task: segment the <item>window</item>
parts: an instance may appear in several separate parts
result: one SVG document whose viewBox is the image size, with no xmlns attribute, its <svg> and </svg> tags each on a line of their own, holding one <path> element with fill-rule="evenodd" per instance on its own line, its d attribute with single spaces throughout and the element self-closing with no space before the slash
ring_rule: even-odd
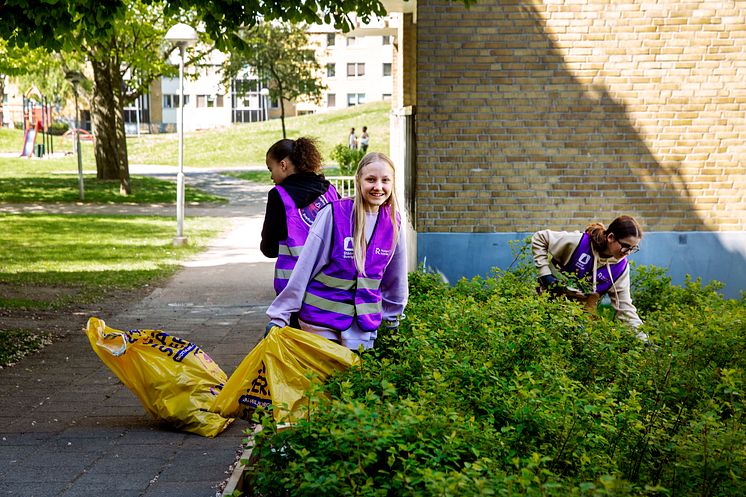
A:
<svg viewBox="0 0 746 497">
<path fill-rule="evenodd" d="M 390 63 L 383 63 L 383 76 L 391 76 L 392 66 L 392 64 Z"/>
<path fill-rule="evenodd" d="M 224 105 L 224 96 L 222 95 L 217 95 L 216 100 L 216 107 L 223 107 Z"/>
<path fill-rule="evenodd" d="M 346 44 L 349 48 L 349 46 L 354 46 L 356 43 L 356 38 L 354 37 L 347 37 L 346 40 Z"/>
<path fill-rule="evenodd" d="M 365 103 L 365 94 L 363 93 L 349 93 L 351 94 L 347 94 L 347 104 L 348 106 L 352 106 Z"/>
<path fill-rule="evenodd" d="M 198 108 L 202 108 L 207 107 L 207 95 L 197 95 L 196 98 L 196 107 Z"/>
<path fill-rule="evenodd" d="M 385 101 L 390 101 L 392 96 L 390 93 L 387 93 L 382 95 L 382 100 Z"/>
<path fill-rule="evenodd" d="M 385 35 L 383 36 L 382 37 L 382 44 L 385 45 L 391 45 L 392 37 L 391 35 Z"/>
<path fill-rule="evenodd" d="M 327 97 L 327 107 L 336 107 L 336 94 L 328 94 Z"/>
<path fill-rule="evenodd" d="M 336 73 L 336 64 L 332 63 L 326 65 L 327 75 L 330 78 L 335 77 Z"/>
<path fill-rule="evenodd" d="M 330 47 L 335 45 L 336 34 L 334 33 L 329 33 L 326 35 L 327 39 L 327 47 Z"/>
<path fill-rule="evenodd" d="M 179 104 L 180 96 L 179 94 L 163 94 L 163 108 L 166 109 L 175 108 L 179 108 Z M 189 95 L 184 95 L 184 105 L 187 106 L 189 105 Z"/>
<path fill-rule="evenodd" d="M 359 77 L 365 75 L 365 63 L 347 63 L 347 77 Z"/>
</svg>

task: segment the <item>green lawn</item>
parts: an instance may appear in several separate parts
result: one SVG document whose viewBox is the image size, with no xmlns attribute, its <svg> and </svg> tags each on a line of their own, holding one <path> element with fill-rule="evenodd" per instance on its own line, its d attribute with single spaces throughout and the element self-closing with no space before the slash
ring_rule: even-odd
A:
<svg viewBox="0 0 746 497">
<path fill-rule="evenodd" d="M 194 167 L 208 167 L 264 166 L 266 151 L 273 143 L 282 138 L 281 122 L 278 118 L 263 122 L 240 124 L 214 130 L 206 130 L 184 133 L 184 165 Z M 331 112 L 286 118 L 287 137 L 293 139 L 302 136 L 311 136 L 318 139 L 319 147 L 326 162 L 330 163 L 330 151 L 337 144 L 346 142 L 351 127 L 355 127 L 358 135 L 362 126 L 368 126 L 371 138 L 369 151 L 389 152 L 389 124 L 390 102 L 376 102 Z M 129 138 L 128 145 L 130 164 L 177 165 L 177 134 L 166 134 L 144 135 Z"/>
<path fill-rule="evenodd" d="M 124 293 L 143 287 L 170 275 L 179 267 L 178 263 L 203 249 L 207 241 L 222 229 L 226 220 L 219 218 L 186 218 L 184 230 L 189 236 L 190 246 L 174 247 L 172 241 L 175 234 L 173 218 L 159 217 L 25 214 L 21 215 L 0 215 L 0 244 L 3 248 L 3 258 L 0 264 L 0 316 L 33 316 L 37 312 L 69 313 L 90 303 L 121 298 Z M 0 331 L 0 367 L 12 365 L 24 356 L 49 343 L 51 337 L 48 333 L 26 328 L 8 329 L 4 326 Z"/>
<path fill-rule="evenodd" d="M 95 301 L 101 291 L 128 290 L 142 286 L 152 280 L 169 274 L 176 268 L 179 261 L 200 251 L 208 239 L 216 234 L 226 222 L 220 218 L 186 218 L 184 230 L 189 236 L 190 246 L 174 247 L 171 243 L 175 234 L 175 222 L 171 217 L 137 216 L 52 215 L 41 214 L 14 215 L 0 214 L 0 244 L 3 248 L 3 260 L 0 266 L 0 308 L 11 307 L 56 308 L 68 303 L 67 297 L 72 295 L 77 303 Z M 23 289 L 30 287 L 59 289 L 59 295 L 48 298 L 52 293 L 34 291 L 26 293 Z"/>
<path fill-rule="evenodd" d="M 263 166 L 267 149 L 275 142 L 282 138 L 281 123 L 278 118 L 263 122 L 238 124 L 218 129 L 187 132 L 184 136 L 184 165 L 190 167 L 216 167 Z M 329 112 L 286 118 L 287 137 L 311 136 L 318 139 L 321 152 L 326 162 L 331 163 L 330 154 L 333 147 L 341 142 L 346 144 L 350 128 L 355 127 L 358 134 L 363 126 L 367 126 L 371 137 L 369 150 L 389 153 L 389 102 L 376 102 Z M 178 165 L 178 137 L 176 133 L 128 136 L 128 155 L 130 164 Z M 50 172 L 77 171 L 77 163 L 73 154 L 59 159 L 40 159 L 0 158 L 0 176 L 26 171 Z M 20 153 L 23 136 L 22 131 L 3 128 L 0 132 L 0 153 Z M 83 142 L 83 170 L 90 171 L 96 170 L 91 143 Z M 54 137 L 55 152 L 72 151 L 70 140 Z"/>
<path fill-rule="evenodd" d="M 79 197 L 78 175 L 60 175 L 42 176 L 20 176 L 9 178 L 0 176 L 0 202 L 18 203 L 41 202 L 77 202 Z M 119 181 L 97 181 L 94 176 L 84 176 L 84 191 L 85 202 L 98 203 L 174 203 L 176 199 L 176 183 L 143 176 L 135 176 L 131 178 L 133 194 L 126 196 L 119 194 Z M 224 198 L 210 194 L 185 186 L 185 201 L 189 203 L 203 203 L 208 202 L 217 203 L 226 202 Z"/>
</svg>

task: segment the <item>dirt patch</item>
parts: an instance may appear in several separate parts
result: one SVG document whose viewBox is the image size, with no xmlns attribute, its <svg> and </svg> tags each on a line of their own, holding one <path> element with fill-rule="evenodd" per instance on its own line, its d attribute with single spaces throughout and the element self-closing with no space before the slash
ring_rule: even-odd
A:
<svg viewBox="0 0 746 497">
<path fill-rule="evenodd" d="M 74 303 L 74 297 L 78 290 L 66 287 L 12 287 L 8 285 L 0 285 L 0 296 L 7 299 L 25 299 L 37 301 L 46 301 L 62 299 L 73 302 L 63 305 L 58 309 L 53 310 L 26 308 L 0 308 L 0 330 L 25 330 L 49 334 L 52 341 L 57 340 L 71 333 L 80 333 L 89 318 L 93 316 L 105 319 L 117 314 L 141 300 L 152 291 L 154 287 L 148 287 L 103 295 L 99 302 L 80 305 Z"/>
<path fill-rule="evenodd" d="M 79 293 L 77 289 L 66 287 L 23 286 L 14 285 L 10 285 L 6 283 L 0 283 L 0 298 L 11 300 L 23 300 L 47 302 L 52 302 L 59 299 L 72 298 Z"/>
</svg>

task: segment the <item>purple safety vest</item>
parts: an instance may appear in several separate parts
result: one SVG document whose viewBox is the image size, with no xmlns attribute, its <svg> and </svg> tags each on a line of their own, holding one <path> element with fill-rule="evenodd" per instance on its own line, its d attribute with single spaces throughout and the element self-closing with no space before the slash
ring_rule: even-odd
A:
<svg viewBox="0 0 746 497">
<path fill-rule="evenodd" d="M 365 275 L 358 272 L 354 262 L 353 249 L 353 232 L 352 227 L 353 199 L 345 198 L 331 203 L 334 226 L 330 262 L 309 282 L 299 314 L 301 321 L 339 331 L 349 330 L 355 318 L 359 327 L 365 331 L 375 331 L 382 322 L 382 298 L 380 286 L 384 272 L 392 258 L 396 243 L 389 205 L 381 207 L 366 253 Z M 401 221 L 397 214 L 397 226 L 400 227 Z"/>
<path fill-rule="evenodd" d="M 590 237 L 587 233 L 583 233 L 580 241 L 567 264 L 560 268 L 561 272 L 568 273 L 575 273 L 578 278 L 588 278 L 593 269 L 593 253 L 591 245 Z M 612 280 L 609 279 L 609 274 L 604 267 L 598 268 L 596 274 L 596 292 L 603 294 L 607 292 L 611 287 L 614 281 L 618 280 L 627 267 L 628 263 L 626 257 L 620 261 L 608 267 L 611 272 Z"/>
<path fill-rule="evenodd" d="M 329 185 L 329 189 L 310 204 L 302 208 L 298 208 L 289 193 L 282 186 L 278 185 L 274 187 L 278 192 L 285 208 L 288 238 L 279 242 L 278 256 L 276 261 L 274 275 L 274 287 L 277 295 L 285 288 L 308 236 L 309 230 L 319 211 L 329 203 L 339 198 L 338 194 L 333 185 Z"/>
</svg>

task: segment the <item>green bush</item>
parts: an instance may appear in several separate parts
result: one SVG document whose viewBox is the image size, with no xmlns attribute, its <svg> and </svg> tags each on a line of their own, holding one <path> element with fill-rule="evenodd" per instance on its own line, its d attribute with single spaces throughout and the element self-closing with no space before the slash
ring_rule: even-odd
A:
<svg viewBox="0 0 746 497">
<path fill-rule="evenodd" d="M 437 275 L 421 271 L 410 275 L 411 295 L 406 318 L 397 334 L 380 334 L 375 350 L 364 353 L 362 366 L 335 376 L 311 396 L 316 406 L 309 419 L 279 433 L 267 416 L 254 453 L 258 457 L 248 477 L 258 496 L 482 496 L 487 495 L 572 496 L 633 495 L 729 496 L 746 495 L 746 434 L 743 427 L 744 370 L 746 365 L 746 300 L 724 300 L 713 287 L 690 281 L 675 288 L 660 270 L 636 268 L 638 298 L 645 303 L 645 330 L 651 337 L 651 346 L 644 346 L 631 329 L 609 318 L 589 316 L 577 302 L 536 295 L 534 273 L 521 264 L 517 269 L 447 286 Z"/>
<path fill-rule="evenodd" d="M 62 136 L 66 132 L 68 131 L 69 127 L 68 123 L 61 121 L 57 121 L 48 126 L 48 131 L 50 135 L 58 136 Z"/>
<path fill-rule="evenodd" d="M 354 175 L 357 165 L 364 156 L 365 152 L 359 149 L 350 149 L 347 145 L 339 144 L 333 148 L 331 155 L 331 159 L 339 165 L 341 174 L 344 175 Z"/>
</svg>

